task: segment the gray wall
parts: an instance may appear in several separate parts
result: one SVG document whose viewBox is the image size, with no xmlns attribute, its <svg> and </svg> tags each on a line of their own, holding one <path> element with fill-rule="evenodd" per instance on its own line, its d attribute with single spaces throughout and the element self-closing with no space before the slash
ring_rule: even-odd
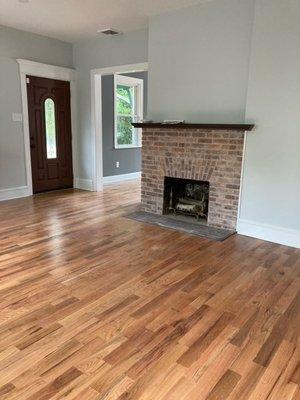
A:
<svg viewBox="0 0 300 400">
<path fill-rule="evenodd" d="M 243 122 L 245 118 L 257 125 L 256 130 L 247 134 L 244 175 L 241 204 L 241 220 L 244 232 L 277 241 L 292 237 L 291 243 L 299 243 L 300 233 L 300 39 L 300 0 L 216 0 L 194 7 L 151 19 L 149 31 L 149 94 L 148 113 L 153 119 L 180 118 L 192 121 L 223 122 Z"/>
<path fill-rule="evenodd" d="M 248 134 L 246 152 L 241 210 L 241 218 L 244 219 L 286 228 L 300 230 L 300 4 L 299 0 L 256 0 L 256 7 L 247 105 L 246 116 L 249 121 L 255 121 L 257 128 L 254 132 Z"/>
<path fill-rule="evenodd" d="M 92 148 L 91 121 L 91 113 L 90 70 L 94 68 L 99 68 L 144 62 L 147 62 L 148 56 L 148 32 L 145 30 L 140 30 L 113 37 L 101 37 L 91 40 L 85 40 L 75 43 L 73 47 L 74 51 L 74 63 L 77 70 L 78 78 L 78 147 L 79 151 L 78 158 L 78 178 L 85 179 L 92 179 L 93 166 L 92 161 L 93 157 Z"/>
<path fill-rule="evenodd" d="M 254 0 L 217 0 L 171 13 L 158 16 L 151 19 L 149 30 L 149 117 L 155 120 L 161 120 L 167 118 L 176 118 L 190 121 L 219 122 L 244 122 L 252 27 L 254 10 Z"/>
<path fill-rule="evenodd" d="M 114 146 L 114 79 L 112 75 L 102 77 L 102 104 L 103 150 L 103 176 L 109 176 L 137 172 L 141 171 L 141 148 L 115 149 Z M 122 74 L 124 75 L 143 79 L 144 83 L 144 98 L 143 102 L 144 108 L 144 117 L 147 113 L 147 72 L 140 72 L 138 73 Z M 118 160 L 120 164 L 119 168 L 116 168 L 116 163 Z"/>
<path fill-rule="evenodd" d="M 19 69 L 15 58 L 22 58 L 55 65 L 72 67 L 72 45 L 67 43 L 22 31 L 0 26 L 0 189 L 24 186 L 26 185 L 25 160 L 22 123 L 12 121 L 12 113 L 22 113 Z"/>
</svg>

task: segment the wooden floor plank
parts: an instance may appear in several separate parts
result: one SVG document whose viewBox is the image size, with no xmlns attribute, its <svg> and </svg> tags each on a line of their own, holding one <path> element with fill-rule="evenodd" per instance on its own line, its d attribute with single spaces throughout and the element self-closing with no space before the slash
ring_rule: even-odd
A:
<svg viewBox="0 0 300 400">
<path fill-rule="evenodd" d="M 0 208 L 0 399 L 7 400 L 245 400 L 295 400 L 299 398 L 300 362 L 299 345 L 300 319 L 300 250 L 237 235 L 233 236 L 221 243 L 126 219 L 124 215 L 137 209 L 140 198 L 140 185 L 135 181 L 105 187 L 103 194 L 70 189 L 2 202 Z"/>
</svg>

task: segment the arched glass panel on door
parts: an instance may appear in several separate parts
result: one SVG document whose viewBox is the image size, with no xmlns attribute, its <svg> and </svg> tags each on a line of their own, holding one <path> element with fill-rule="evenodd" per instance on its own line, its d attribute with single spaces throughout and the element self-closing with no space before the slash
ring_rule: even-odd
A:
<svg viewBox="0 0 300 400">
<path fill-rule="evenodd" d="M 46 143 L 47 157 L 48 159 L 52 159 L 57 158 L 56 134 L 55 113 L 55 105 L 54 101 L 50 98 L 45 99 L 44 108 L 45 116 L 46 138 Z"/>
</svg>

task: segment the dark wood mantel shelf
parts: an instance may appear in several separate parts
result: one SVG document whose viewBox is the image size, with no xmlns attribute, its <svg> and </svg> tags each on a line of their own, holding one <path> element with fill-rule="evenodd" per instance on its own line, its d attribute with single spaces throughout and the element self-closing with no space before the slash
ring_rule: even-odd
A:
<svg viewBox="0 0 300 400">
<path fill-rule="evenodd" d="M 175 129 L 179 130 L 180 129 L 196 129 L 215 130 L 248 131 L 253 130 L 255 124 L 220 124 L 198 123 L 188 123 L 170 124 L 158 122 L 147 122 L 143 123 L 133 123 L 132 125 L 137 128 L 158 128 Z"/>
</svg>

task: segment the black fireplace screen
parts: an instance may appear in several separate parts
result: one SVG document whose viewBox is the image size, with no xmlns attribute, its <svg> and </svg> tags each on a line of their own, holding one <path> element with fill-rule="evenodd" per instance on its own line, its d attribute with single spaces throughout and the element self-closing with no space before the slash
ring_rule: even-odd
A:
<svg viewBox="0 0 300 400">
<path fill-rule="evenodd" d="M 209 192 L 209 182 L 186 179 L 175 178 L 169 177 L 165 177 L 164 182 L 164 199 L 163 210 L 164 214 L 183 214 L 193 216 L 198 219 L 203 218 L 207 219 L 208 212 Z"/>
</svg>

